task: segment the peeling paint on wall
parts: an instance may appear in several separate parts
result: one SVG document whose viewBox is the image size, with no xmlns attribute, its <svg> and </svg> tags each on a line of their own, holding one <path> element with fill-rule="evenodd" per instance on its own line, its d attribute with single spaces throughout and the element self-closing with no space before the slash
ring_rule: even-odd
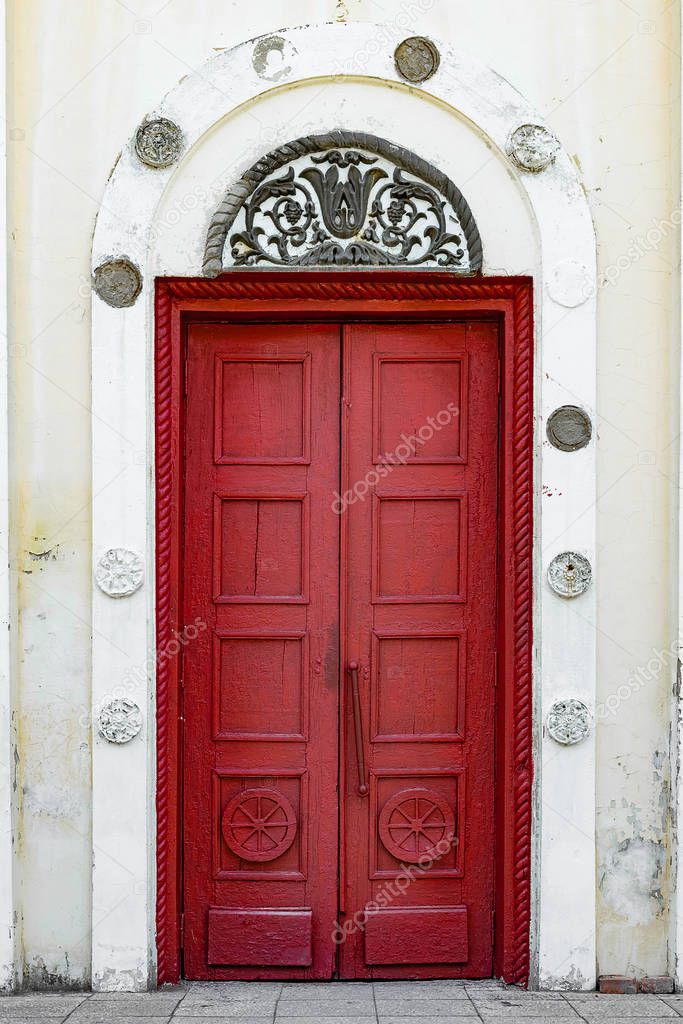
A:
<svg viewBox="0 0 683 1024">
<path fill-rule="evenodd" d="M 89 987 L 89 978 L 86 972 L 80 977 L 75 977 L 70 967 L 68 954 L 64 952 L 63 956 L 64 970 L 49 970 L 41 957 L 35 957 L 27 966 L 24 974 L 23 985 L 24 989 L 39 991 L 79 991 Z"/>
<path fill-rule="evenodd" d="M 598 883 L 608 908 L 622 918 L 624 922 L 641 925 L 649 924 L 665 910 L 665 902 L 661 887 L 666 858 L 666 849 L 664 845 L 635 836 L 631 839 L 624 839 L 611 850 L 601 870 Z"/>
</svg>

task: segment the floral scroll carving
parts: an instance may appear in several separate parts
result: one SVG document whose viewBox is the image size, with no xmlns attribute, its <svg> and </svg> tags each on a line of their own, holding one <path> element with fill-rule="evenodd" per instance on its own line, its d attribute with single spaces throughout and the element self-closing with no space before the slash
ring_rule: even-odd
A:
<svg viewBox="0 0 683 1024">
<path fill-rule="evenodd" d="M 470 275 L 482 269 L 482 247 L 475 220 L 461 192 L 449 178 L 415 154 L 367 133 L 339 131 L 295 140 L 262 158 L 230 189 L 215 214 L 207 236 L 204 265 L 205 276 L 218 276 L 227 266 L 261 267 L 366 266 L 433 267 Z"/>
</svg>

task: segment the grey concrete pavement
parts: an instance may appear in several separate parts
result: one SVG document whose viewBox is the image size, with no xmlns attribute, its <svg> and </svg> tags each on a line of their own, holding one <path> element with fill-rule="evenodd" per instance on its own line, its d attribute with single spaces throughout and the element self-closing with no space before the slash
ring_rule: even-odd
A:
<svg viewBox="0 0 683 1024">
<path fill-rule="evenodd" d="M 602 995 L 595 993 L 549 992 L 533 993 L 491 982 L 465 982 L 455 981 L 399 982 L 262 983 L 258 982 L 192 983 L 147 994 L 105 993 L 24 994 L 0 997 L 0 1024 L 63 1024 L 170 1024 L 292 1024 L 526 1024 L 568 1024 L 571 1020 L 588 1024 L 634 1024 L 670 1021 L 683 1017 L 683 995 Z"/>
</svg>

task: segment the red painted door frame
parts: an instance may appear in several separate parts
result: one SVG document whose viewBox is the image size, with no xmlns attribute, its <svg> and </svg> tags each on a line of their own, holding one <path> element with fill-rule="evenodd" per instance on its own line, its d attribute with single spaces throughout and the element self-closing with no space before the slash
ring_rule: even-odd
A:
<svg viewBox="0 0 683 1024">
<path fill-rule="evenodd" d="M 494 974 L 512 983 L 527 984 L 529 969 L 531 804 L 532 794 L 533 383 L 533 312 L 531 278 L 458 278 L 448 274 L 392 271 L 328 272 L 236 272 L 215 279 L 162 278 L 157 281 L 155 350 L 157 666 L 157 976 L 159 985 L 180 980 L 182 930 L 181 797 L 179 652 L 182 648 L 182 567 L 181 550 L 185 323 L 218 314 L 232 322 L 305 321 L 446 321 L 468 317 L 500 320 L 499 611 L 498 679 L 496 721 L 496 849 Z"/>
</svg>

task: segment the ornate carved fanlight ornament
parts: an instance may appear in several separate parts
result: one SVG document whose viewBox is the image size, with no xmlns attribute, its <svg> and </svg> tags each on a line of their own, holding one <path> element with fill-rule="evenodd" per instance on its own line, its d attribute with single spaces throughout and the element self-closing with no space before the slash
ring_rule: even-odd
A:
<svg viewBox="0 0 683 1024">
<path fill-rule="evenodd" d="M 431 267 L 445 269 L 461 274 L 475 274 L 482 269 L 482 245 L 476 224 L 463 194 L 447 176 L 420 157 L 385 140 L 364 132 L 340 131 L 305 137 L 280 147 L 262 158 L 231 187 L 214 215 L 208 232 L 203 270 L 208 277 L 216 276 L 229 267 L 319 267 L 372 266 Z"/>
</svg>

